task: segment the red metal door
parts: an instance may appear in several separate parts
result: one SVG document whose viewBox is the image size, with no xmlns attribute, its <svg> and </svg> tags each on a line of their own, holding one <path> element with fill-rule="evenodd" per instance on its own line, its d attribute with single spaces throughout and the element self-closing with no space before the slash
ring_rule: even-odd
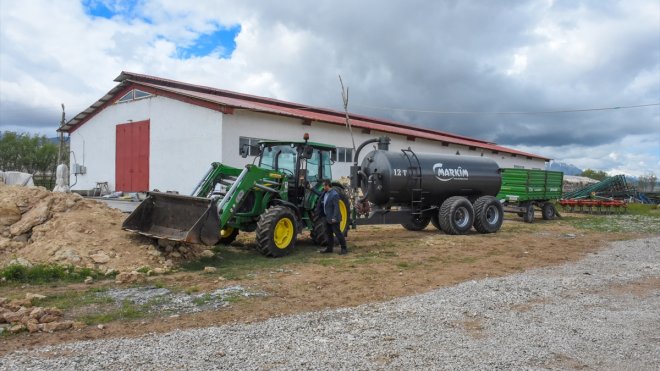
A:
<svg viewBox="0 0 660 371">
<path fill-rule="evenodd" d="M 145 192 L 149 190 L 149 156 L 150 120 L 132 123 L 122 124 L 116 125 L 116 152 L 115 187 L 117 191 L 132 192 Z"/>
</svg>

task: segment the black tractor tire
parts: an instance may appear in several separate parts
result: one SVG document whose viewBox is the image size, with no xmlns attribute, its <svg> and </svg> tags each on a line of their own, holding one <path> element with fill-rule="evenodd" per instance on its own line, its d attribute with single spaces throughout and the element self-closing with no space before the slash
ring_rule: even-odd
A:
<svg viewBox="0 0 660 371">
<path fill-rule="evenodd" d="M 535 208 L 532 202 L 529 203 L 525 205 L 526 209 L 526 211 L 523 215 L 523 221 L 526 223 L 533 223 L 534 221 L 535 215 Z"/>
<path fill-rule="evenodd" d="M 474 210 L 475 214 L 474 227 L 477 231 L 483 234 L 497 232 L 501 227 L 504 217 L 503 207 L 498 199 L 492 196 L 485 196 L 478 198 L 474 204 Z"/>
<path fill-rule="evenodd" d="M 238 228 L 230 227 L 225 227 L 224 229 L 220 231 L 220 239 L 218 243 L 221 244 L 226 245 L 230 245 L 237 237 L 239 233 L 239 229 Z"/>
<path fill-rule="evenodd" d="M 310 217 L 312 224 L 312 229 L 310 233 L 311 238 L 314 243 L 319 246 L 327 246 L 327 241 L 326 222 L 325 217 L 318 215 L 316 209 L 310 212 Z M 339 202 L 344 204 L 346 212 L 346 220 L 342 233 L 345 238 L 347 238 L 350 227 L 350 204 L 349 199 L 342 188 L 338 187 L 333 187 L 339 195 Z M 323 201 L 319 198 L 318 203 Z M 341 224 L 344 224 L 343 220 Z"/>
<path fill-rule="evenodd" d="M 425 229 L 429 224 L 431 220 L 431 215 L 421 214 L 423 215 L 415 216 L 411 215 L 411 220 L 401 224 L 406 230 L 413 231 L 420 231 Z"/>
<path fill-rule="evenodd" d="M 452 235 L 462 235 L 467 233 L 472 227 L 474 220 L 474 212 L 473 207 L 469 200 L 460 196 L 453 196 L 443 202 L 440 209 L 439 217 L 441 228 L 446 233 Z"/>
<path fill-rule="evenodd" d="M 554 205 L 551 203 L 547 202 L 543 204 L 542 209 L 542 218 L 545 220 L 551 220 L 555 219 L 556 215 L 556 211 Z"/>
<path fill-rule="evenodd" d="M 265 256 L 276 257 L 287 255 L 294 249 L 295 245 L 297 232 L 296 228 L 297 224 L 297 220 L 294 212 L 289 207 L 278 205 L 270 207 L 261 215 L 257 224 L 256 235 L 256 244 L 257 250 Z"/>
<path fill-rule="evenodd" d="M 442 231 L 442 226 L 441 228 L 440 221 L 439 210 L 437 210 L 432 214 L 431 219 L 431 223 L 434 227 L 440 231 Z"/>
</svg>

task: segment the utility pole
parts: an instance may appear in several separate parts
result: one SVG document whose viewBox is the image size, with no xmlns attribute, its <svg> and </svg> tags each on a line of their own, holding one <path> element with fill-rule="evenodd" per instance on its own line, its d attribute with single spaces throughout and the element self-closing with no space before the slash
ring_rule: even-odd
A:
<svg viewBox="0 0 660 371">
<path fill-rule="evenodd" d="M 58 161 L 57 160 L 58 165 L 62 163 L 63 148 L 64 146 L 63 132 L 61 130 L 65 123 L 65 107 L 63 103 L 61 105 L 62 109 L 62 113 L 60 125 L 59 136 L 59 140 Z"/>
</svg>

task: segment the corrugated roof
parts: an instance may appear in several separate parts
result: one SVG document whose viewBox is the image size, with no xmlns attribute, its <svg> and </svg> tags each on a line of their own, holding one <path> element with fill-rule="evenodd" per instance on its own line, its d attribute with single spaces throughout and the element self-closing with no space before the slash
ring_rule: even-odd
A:
<svg viewBox="0 0 660 371">
<path fill-rule="evenodd" d="M 241 109 L 298 118 L 305 120 L 341 125 L 345 125 L 345 113 L 323 108 L 306 106 L 300 104 L 197 85 L 146 75 L 127 72 L 123 72 L 114 80 L 120 83 L 86 110 L 77 115 L 58 130 L 71 132 L 81 125 L 98 112 L 121 92 L 132 85 L 142 86 L 150 91 L 161 92 L 171 97 L 188 98 L 188 102 L 193 104 L 200 102 L 230 109 Z M 491 142 L 430 129 L 411 126 L 392 121 L 354 114 L 349 114 L 350 120 L 353 127 L 381 132 L 450 143 L 541 159 L 546 161 L 551 159 L 545 157 L 500 146 Z"/>
</svg>

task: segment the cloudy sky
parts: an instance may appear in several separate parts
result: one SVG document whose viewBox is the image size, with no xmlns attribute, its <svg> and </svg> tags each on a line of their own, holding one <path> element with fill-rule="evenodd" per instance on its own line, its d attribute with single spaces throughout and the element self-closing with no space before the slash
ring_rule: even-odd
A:
<svg viewBox="0 0 660 371">
<path fill-rule="evenodd" d="M 428 1 L 334 0 L 300 1 L 258 1 L 102 0 L 0 1 L 0 130 L 24 131 L 54 136 L 61 115 L 60 103 L 65 103 L 68 119 L 83 110 L 117 84 L 112 80 L 124 70 L 329 108 L 342 109 L 338 73 L 350 88 L 350 111 L 479 138 L 587 168 L 634 175 L 660 171 L 660 4 L 657 0 L 632 0 Z"/>
</svg>

